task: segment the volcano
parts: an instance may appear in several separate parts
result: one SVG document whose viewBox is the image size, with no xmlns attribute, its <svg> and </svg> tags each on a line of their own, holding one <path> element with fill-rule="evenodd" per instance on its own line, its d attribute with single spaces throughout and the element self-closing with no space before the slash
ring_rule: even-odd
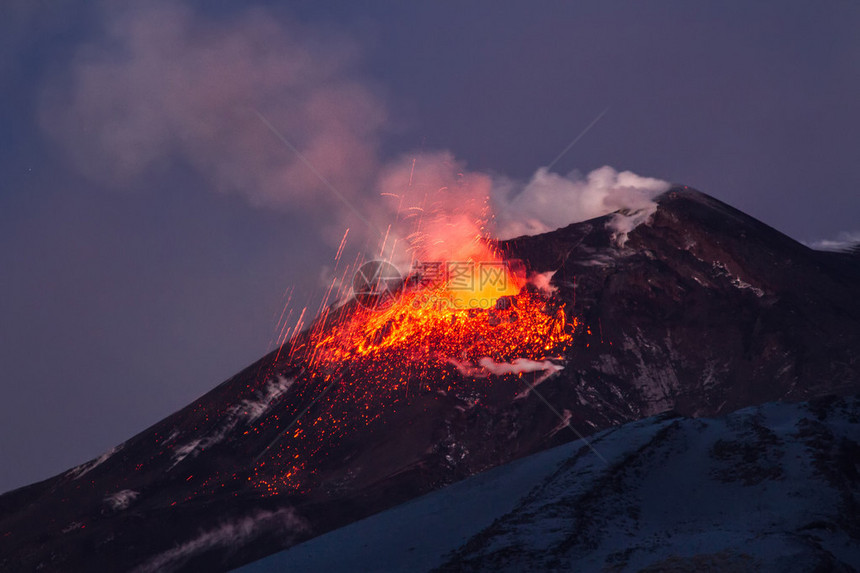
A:
<svg viewBox="0 0 860 573">
<path fill-rule="evenodd" d="M 682 186 L 660 195 L 648 220 L 619 237 L 619 218 L 635 219 L 636 213 L 619 212 L 540 235 L 522 237 L 492 245 L 507 260 L 521 261 L 524 276 L 550 278 L 544 289 L 521 284 L 486 308 L 427 308 L 411 304 L 423 291 L 405 281 L 395 305 L 369 309 L 357 301 L 324 311 L 307 330 L 184 408 L 95 459 L 52 478 L 0 496 L 0 566 L 3 570 L 86 571 L 97 565 L 103 571 L 228 570 L 335 529 L 486 470 L 608 428 L 669 411 L 681 417 L 713 417 L 769 401 L 797 402 L 828 394 L 847 395 L 860 390 L 860 258 L 857 253 L 816 252 L 714 198 Z"/>
</svg>

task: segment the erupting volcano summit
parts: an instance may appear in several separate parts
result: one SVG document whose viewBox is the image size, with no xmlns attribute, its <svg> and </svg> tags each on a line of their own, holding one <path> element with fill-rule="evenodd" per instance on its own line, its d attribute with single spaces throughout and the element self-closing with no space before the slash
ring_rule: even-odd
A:
<svg viewBox="0 0 860 573">
<path fill-rule="evenodd" d="M 486 282 L 458 291 L 452 269 L 434 275 L 427 266 L 399 281 L 386 304 L 363 304 L 360 299 L 329 307 L 282 346 L 183 409 L 94 460 L 55 477 L 0 497 L 0 566 L 69 571 L 88 571 L 97 552 L 102 570 L 226 570 L 336 528 L 487 469 L 609 427 L 672 409 L 688 416 L 712 416 L 771 400 L 798 401 L 825 393 L 854 393 L 860 379 L 860 305 L 856 297 L 860 265 L 857 255 L 815 252 L 725 204 L 683 186 L 659 196 L 654 210 L 619 241 L 615 213 L 543 234 L 487 244 L 487 256 L 466 261 L 487 266 Z"/>
</svg>

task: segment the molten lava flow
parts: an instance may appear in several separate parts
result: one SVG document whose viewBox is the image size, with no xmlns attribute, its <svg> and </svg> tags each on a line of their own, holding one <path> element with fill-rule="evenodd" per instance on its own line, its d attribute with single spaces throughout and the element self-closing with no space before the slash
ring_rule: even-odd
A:
<svg viewBox="0 0 860 573">
<path fill-rule="evenodd" d="M 413 366 L 423 370 L 434 370 L 452 360 L 476 362 L 488 356 L 499 363 L 519 358 L 535 359 L 560 353 L 569 339 L 575 322 L 568 324 L 562 307 L 555 307 L 538 294 L 528 293 L 496 299 L 504 302 L 497 308 L 461 308 L 452 302 L 457 297 L 445 289 L 428 290 L 421 289 L 405 293 L 389 308 L 359 312 L 335 327 L 314 334 L 315 351 L 311 368 L 316 371 L 361 363 L 371 375 L 377 364 L 383 361 L 388 365 Z"/>
<path fill-rule="evenodd" d="M 252 480 L 259 489 L 271 494 L 295 491 L 312 491 L 328 470 L 340 471 L 342 460 L 374 428 L 362 428 L 393 419 L 399 408 L 420 399 L 415 405 L 422 408 L 441 397 L 452 400 L 468 394 L 470 403 L 481 401 L 495 380 L 525 376 L 523 369 L 544 366 L 548 373 L 561 368 L 546 360 L 563 356 L 569 346 L 577 323 L 560 300 L 546 297 L 526 285 L 525 276 L 493 249 L 488 232 L 490 179 L 465 173 L 444 158 L 418 166 L 414 160 L 382 178 L 383 195 L 392 200 L 392 223 L 383 235 L 379 253 L 388 259 L 366 273 L 357 261 L 355 269 L 361 288 L 352 292 L 376 292 L 379 277 L 395 277 L 396 289 L 378 305 L 359 296 L 338 309 L 327 306 L 334 282 L 323 303 L 319 317 L 309 329 L 293 337 L 288 350 L 277 355 L 274 368 L 301 368 L 303 373 L 278 412 L 262 420 L 253 431 L 276 439 L 259 455 Z M 413 269 L 403 281 L 391 261 L 399 260 Z M 346 234 L 336 257 L 337 270 Z M 301 330 L 304 310 L 294 331 Z M 507 385 L 515 393 L 524 388 Z"/>
<path fill-rule="evenodd" d="M 476 363 L 483 358 L 490 358 L 497 362 L 505 362 L 518 358 L 537 359 L 561 353 L 570 340 L 576 321 L 568 322 L 563 305 L 546 298 L 532 290 L 523 290 L 524 278 L 487 248 L 484 260 L 455 263 L 473 274 L 464 281 L 461 267 L 459 276 L 449 273 L 441 277 L 409 276 L 391 302 L 379 308 L 363 308 L 356 305 L 341 317 L 320 321 L 311 331 L 305 345 L 306 367 L 318 375 L 360 365 L 365 376 L 390 385 L 405 383 L 406 373 L 424 373 L 437 379 L 446 377 L 446 365 L 453 361 L 468 361 Z M 384 365 L 384 379 L 377 379 L 376 372 Z M 456 266 L 449 262 L 440 265 Z"/>
<path fill-rule="evenodd" d="M 449 280 L 427 283 L 413 277 L 408 278 L 393 301 L 383 308 L 367 308 L 354 304 L 333 315 L 325 315 L 303 336 L 293 341 L 292 359 L 299 361 L 316 384 L 303 384 L 298 401 L 316 403 L 306 416 L 302 410 L 291 420 L 279 420 L 288 427 L 287 435 L 267 455 L 268 460 L 256 468 L 256 485 L 271 494 L 305 489 L 333 446 L 350 437 L 358 427 L 366 426 L 408 399 L 409 389 L 443 393 L 467 384 L 481 389 L 492 380 L 463 379 L 463 364 L 474 365 L 473 373 L 480 370 L 479 363 L 488 358 L 497 363 L 510 363 L 518 359 L 539 361 L 565 354 L 578 321 L 568 318 L 563 302 L 546 298 L 534 290 L 522 289 L 523 281 L 505 264 L 498 264 L 501 276 L 470 290 L 460 290 Z M 493 301 L 490 305 L 462 305 L 462 301 Z M 484 262 L 501 263 L 498 259 Z"/>
</svg>

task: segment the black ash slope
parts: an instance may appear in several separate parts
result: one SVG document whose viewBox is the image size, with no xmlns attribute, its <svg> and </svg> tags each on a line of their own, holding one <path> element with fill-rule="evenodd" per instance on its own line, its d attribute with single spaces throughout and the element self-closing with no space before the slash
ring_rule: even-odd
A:
<svg viewBox="0 0 860 573">
<path fill-rule="evenodd" d="M 613 571 L 618 573 L 724 571 L 762 572 L 853 571 L 860 561 L 860 512 L 856 506 L 860 491 L 860 396 L 827 397 L 797 404 L 773 403 L 746 408 L 719 418 L 689 418 L 666 413 L 593 434 L 591 443 L 609 462 L 605 464 L 579 443 L 568 443 L 488 471 L 241 568 L 237 573 L 269 573 L 285 571 L 351 572 L 359 562 L 364 573 L 415 572 Z"/>
<path fill-rule="evenodd" d="M 323 403 L 311 404 L 326 386 L 305 373 L 300 362 L 276 359 L 273 352 L 182 410 L 125 442 L 112 453 L 45 481 L 0 496 L 0 569 L 62 571 L 106 570 L 224 570 L 336 528 L 487 469 L 576 438 L 534 393 L 518 399 L 524 381 L 509 375 L 481 387 L 460 376 L 453 392 L 419 391 L 330 449 L 304 489 L 264 496 L 254 482 L 255 461 L 298 413 L 310 405 L 309 416 L 317 415 Z M 583 434 L 669 410 L 692 416 L 710 416 L 773 400 L 797 401 L 827 393 L 845 394 L 860 388 L 860 286 L 855 259 L 815 252 L 719 201 L 683 187 L 662 195 L 652 222 L 635 228 L 622 248 L 606 225 L 612 215 L 501 244 L 508 255 L 522 259 L 533 273 L 554 271 L 555 298 L 583 322 L 563 371 L 538 386 L 541 393 Z"/>
</svg>

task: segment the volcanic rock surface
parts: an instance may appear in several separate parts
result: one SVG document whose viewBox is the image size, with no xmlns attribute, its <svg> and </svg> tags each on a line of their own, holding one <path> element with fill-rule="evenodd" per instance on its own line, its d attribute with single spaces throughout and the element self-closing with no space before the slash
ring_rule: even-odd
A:
<svg viewBox="0 0 860 573">
<path fill-rule="evenodd" d="M 349 363 L 337 372 L 309 368 L 307 355 L 284 347 L 261 359 L 193 403 L 98 458 L 45 481 L 0 495 L 0 570 L 86 571 L 97 561 L 101 571 L 226 570 L 342 526 L 493 467 L 603 429 L 671 410 L 686 416 L 714 416 L 767 401 L 799 401 L 823 394 L 846 394 L 860 390 L 860 258 L 855 254 L 818 253 L 713 198 L 680 186 L 661 196 L 654 216 L 624 237 L 611 230 L 617 214 L 498 244 L 507 257 L 521 259 L 530 273 L 550 273 L 554 293 L 545 300 L 547 318 L 560 312 L 575 329 L 562 356 L 550 356 L 563 370 L 480 377 L 457 365 L 460 356 L 446 356 L 432 369 L 392 363 L 371 373 L 366 362 Z M 337 310 L 339 317 L 357 312 L 355 304 Z M 385 339 L 389 332 L 381 328 L 369 345 Z M 380 371 L 399 385 L 380 384 Z M 292 345 L 309 344 L 301 334 Z M 477 310 L 475 320 L 489 320 Z"/>
<path fill-rule="evenodd" d="M 595 433 L 589 440 L 606 462 L 580 443 L 571 442 L 490 470 L 241 568 L 238 573 L 271 573 L 283 571 L 351 571 L 358 562 L 363 573 L 468 571 L 597 571 L 667 573 L 710 571 L 764 572 L 853 571 L 860 561 L 860 467 L 860 397 L 829 397 L 797 404 L 773 403 L 746 408 L 719 418 L 689 418 L 666 413 Z"/>
</svg>

